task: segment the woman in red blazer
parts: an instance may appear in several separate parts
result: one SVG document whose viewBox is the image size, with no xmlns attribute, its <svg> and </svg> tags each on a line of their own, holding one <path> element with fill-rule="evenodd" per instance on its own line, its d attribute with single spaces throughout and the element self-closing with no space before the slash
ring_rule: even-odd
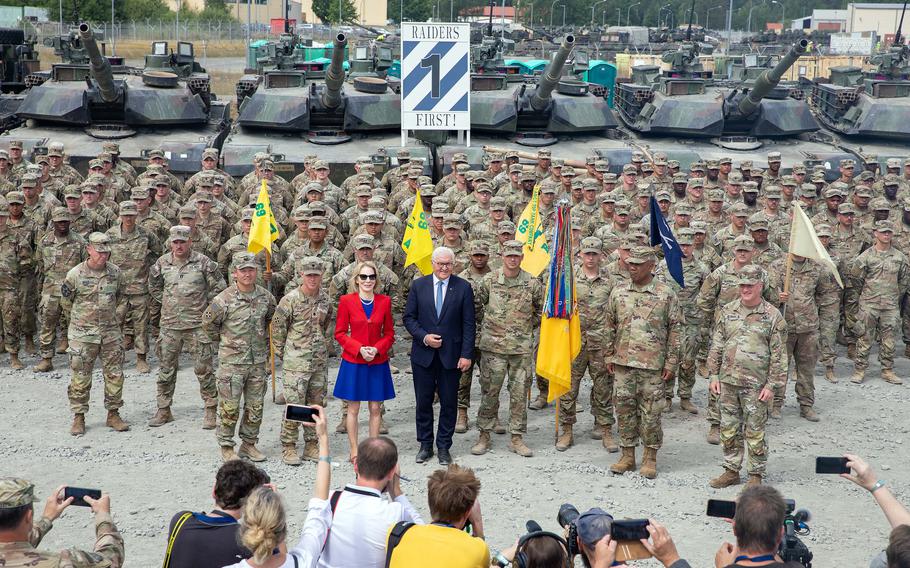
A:
<svg viewBox="0 0 910 568">
<path fill-rule="evenodd" d="M 346 423 L 350 446 L 351 462 L 355 461 L 358 443 L 358 418 L 360 401 L 369 401 L 369 436 L 374 437 L 379 435 L 381 417 L 380 402 L 396 397 L 388 360 L 388 352 L 394 342 L 394 327 L 389 296 L 373 293 L 377 285 L 378 272 L 374 262 L 367 261 L 356 264 L 351 285 L 357 292 L 342 296 L 339 302 L 336 321 L 335 336 L 342 348 L 342 360 L 334 389 L 334 396 L 348 401 Z"/>
</svg>

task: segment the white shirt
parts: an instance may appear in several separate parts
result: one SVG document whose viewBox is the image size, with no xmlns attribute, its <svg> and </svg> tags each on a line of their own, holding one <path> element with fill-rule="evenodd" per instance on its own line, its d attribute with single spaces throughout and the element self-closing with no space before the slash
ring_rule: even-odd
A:
<svg viewBox="0 0 910 568">
<path fill-rule="evenodd" d="M 349 484 L 339 498 L 332 522 L 331 530 L 325 547 L 318 561 L 319 568 L 384 568 L 385 562 L 387 536 L 391 526 L 400 521 L 410 521 L 420 525 L 425 523 L 403 494 L 391 502 L 376 489 Z"/>
<path fill-rule="evenodd" d="M 313 498 L 309 500 L 308 513 L 299 542 L 293 549 L 289 550 L 285 561 L 279 568 L 295 568 L 295 556 L 297 561 L 296 568 L 315 568 L 328 532 L 332 524 L 332 515 L 329 501 Z M 223 568 L 252 568 L 247 560 L 241 560 L 240 562 Z"/>
<path fill-rule="evenodd" d="M 433 304 L 435 308 L 436 296 L 438 292 L 438 286 L 441 281 L 443 284 L 442 287 L 442 300 L 444 304 L 444 302 L 449 282 L 450 279 L 441 280 L 433 273 Z"/>
</svg>

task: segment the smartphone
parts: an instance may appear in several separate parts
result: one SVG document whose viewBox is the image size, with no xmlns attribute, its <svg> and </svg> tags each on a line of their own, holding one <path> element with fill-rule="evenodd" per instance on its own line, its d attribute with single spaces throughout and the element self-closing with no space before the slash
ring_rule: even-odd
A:
<svg viewBox="0 0 910 568">
<path fill-rule="evenodd" d="M 849 458 L 843 457 L 816 457 L 816 474 L 843 474 L 850 473 L 851 470 L 847 464 Z"/>
<path fill-rule="evenodd" d="M 709 499 L 707 505 L 707 516 L 728 519 L 733 519 L 736 511 L 736 501 Z"/>
<path fill-rule="evenodd" d="M 318 414 L 318 410 L 311 407 L 301 405 L 287 404 L 285 408 L 285 420 L 297 422 L 307 423 L 311 424 L 315 422 L 313 417 Z"/>
<path fill-rule="evenodd" d="M 89 507 L 90 506 L 84 499 L 85 495 L 96 500 L 101 498 L 102 494 L 101 490 L 72 487 L 64 487 L 64 500 L 73 497 L 72 505 L 77 506 Z"/>
<path fill-rule="evenodd" d="M 611 539 L 619 541 L 637 541 L 641 539 L 647 539 L 650 535 L 647 529 L 649 523 L 649 519 L 633 519 L 629 520 L 613 520 L 611 528 Z"/>
</svg>

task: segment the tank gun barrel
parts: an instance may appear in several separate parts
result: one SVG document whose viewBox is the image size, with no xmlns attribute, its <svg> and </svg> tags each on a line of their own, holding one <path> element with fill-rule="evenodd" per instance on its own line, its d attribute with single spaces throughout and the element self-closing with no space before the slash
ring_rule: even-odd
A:
<svg viewBox="0 0 910 568">
<path fill-rule="evenodd" d="M 347 46 L 347 39 L 344 33 L 338 33 L 335 38 L 331 62 L 325 74 L 325 89 L 322 96 L 322 102 L 325 107 L 332 108 L 336 108 L 341 105 L 342 101 L 341 91 L 345 78 L 344 67 L 343 69 L 345 47 Z"/>
<path fill-rule="evenodd" d="M 775 67 L 765 72 L 759 76 L 750 92 L 740 100 L 737 106 L 738 112 L 743 116 L 751 114 L 759 105 L 762 99 L 777 86 L 783 75 L 798 60 L 800 56 L 806 53 L 808 46 L 808 40 L 800 39 L 778 63 Z"/>
<path fill-rule="evenodd" d="M 535 91 L 530 98 L 530 103 L 533 109 L 537 111 L 541 111 L 545 110 L 551 98 L 551 93 L 556 87 L 563 73 L 563 69 L 568 58 L 574 46 L 575 40 L 573 35 L 567 34 L 556 52 L 553 58 L 544 70 Z"/>
<path fill-rule="evenodd" d="M 86 23 L 79 24 L 79 36 L 89 58 L 91 65 L 91 73 L 98 87 L 99 92 L 103 101 L 109 103 L 115 102 L 118 99 L 119 93 L 114 83 L 113 75 L 110 64 L 107 59 L 102 56 L 89 25 Z"/>
</svg>

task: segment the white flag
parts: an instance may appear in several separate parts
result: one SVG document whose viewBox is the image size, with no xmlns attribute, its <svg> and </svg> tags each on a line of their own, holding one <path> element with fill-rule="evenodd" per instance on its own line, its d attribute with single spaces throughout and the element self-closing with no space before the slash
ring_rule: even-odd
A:
<svg viewBox="0 0 910 568">
<path fill-rule="evenodd" d="M 844 287 L 836 266 L 824 246 L 819 239 L 810 220 L 798 203 L 791 204 L 795 209 L 791 223 L 791 229 L 789 253 L 816 260 L 829 268 L 840 286 Z"/>
</svg>

